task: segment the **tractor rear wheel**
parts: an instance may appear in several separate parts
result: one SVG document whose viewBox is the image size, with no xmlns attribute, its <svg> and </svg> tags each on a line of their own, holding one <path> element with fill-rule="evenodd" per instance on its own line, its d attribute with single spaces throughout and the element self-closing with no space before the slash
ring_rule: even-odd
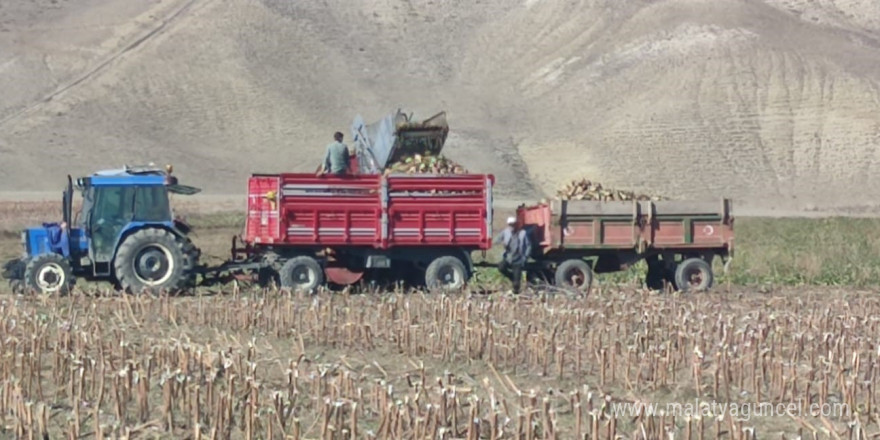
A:
<svg viewBox="0 0 880 440">
<path fill-rule="evenodd" d="M 439 289 L 445 291 L 452 291 L 460 289 L 466 284 L 467 278 L 467 270 L 464 264 L 460 259 L 453 256 L 443 256 L 435 259 L 429 264 L 425 272 L 425 281 L 427 289 Z"/>
<path fill-rule="evenodd" d="M 182 290 L 188 278 L 186 257 L 183 243 L 174 235 L 167 230 L 150 228 L 140 230 L 128 236 L 119 247 L 114 263 L 115 275 L 123 290 L 133 293 L 138 293 L 146 291 L 154 295 L 164 291 L 171 293 Z"/>
<path fill-rule="evenodd" d="M 678 266 L 675 273 L 675 280 L 678 287 L 682 292 L 707 290 L 712 286 L 714 279 L 713 273 L 711 267 L 708 262 L 700 258 L 690 258 L 681 262 Z"/>
<path fill-rule="evenodd" d="M 299 256 L 287 260 L 281 268 L 279 272 L 280 283 L 282 288 L 298 291 L 313 293 L 324 281 L 324 270 L 315 258 L 307 256 Z"/>
<path fill-rule="evenodd" d="M 555 283 L 558 287 L 573 288 L 582 292 L 588 292 L 591 286 L 593 279 L 593 272 L 589 265 L 586 261 L 579 259 L 569 259 L 558 265 L 555 274 Z"/>
<path fill-rule="evenodd" d="M 74 283 L 74 279 L 69 261 L 59 254 L 51 253 L 34 256 L 26 262 L 24 276 L 24 286 L 26 290 L 34 290 L 43 294 L 52 294 L 54 293 L 65 294 L 69 293 Z"/>
</svg>

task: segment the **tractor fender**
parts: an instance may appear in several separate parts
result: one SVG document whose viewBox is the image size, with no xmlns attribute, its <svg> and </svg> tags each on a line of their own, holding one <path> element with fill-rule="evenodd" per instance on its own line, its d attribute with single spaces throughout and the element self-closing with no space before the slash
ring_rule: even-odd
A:
<svg viewBox="0 0 880 440">
<path fill-rule="evenodd" d="M 149 228 L 156 229 L 163 229 L 173 234 L 179 238 L 187 237 L 185 235 L 181 236 L 178 230 L 176 231 L 172 222 L 131 222 L 124 228 L 120 232 L 116 240 L 112 257 L 114 262 L 115 260 L 120 246 L 128 236 L 140 230 Z"/>
<path fill-rule="evenodd" d="M 193 244 L 188 235 L 175 226 L 175 222 L 133 222 L 121 231 L 119 236 L 116 241 L 112 261 L 116 260 L 119 249 L 121 245 L 127 237 L 140 230 L 147 229 L 161 229 L 169 232 L 184 243 L 184 253 L 189 259 L 185 267 L 188 273 L 197 269 L 199 259 L 201 255 L 201 250 Z"/>
</svg>

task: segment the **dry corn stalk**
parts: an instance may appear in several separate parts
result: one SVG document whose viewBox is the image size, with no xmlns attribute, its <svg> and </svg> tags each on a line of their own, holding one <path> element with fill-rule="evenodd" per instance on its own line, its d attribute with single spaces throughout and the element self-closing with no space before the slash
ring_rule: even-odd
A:
<svg viewBox="0 0 880 440">
<path fill-rule="evenodd" d="M 801 413 L 788 422 L 783 412 L 773 423 L 788 431 L 805 428 L 800 438 L 822 429 L 855 439 L 875 437 L 880 428 L 878 381 L 880 377 L 880 299 L 871 292 L 799 297 L 744 294 L 743 298 L 704 296 L 684 300 L 638 292 L 605 292 L 583 299 L 555 295 L 542 300 L 401 294 L 284 296 L 257 291 L 203 298 L 99 298 L 74 295 L 59 298 L 0 300 L 0 438 L 190 438 L 194 439 L 425 438 L 561 439 L 566 438 L 670 438 L 669 432 L 682 432 L 681 438 L 751 439 L 764 432 L 733 418 L 701 413 L 679 414 L 636 413 L 612 418 L 612 406 L 664 395 L 673 387 L 708 401 L 799 406 Z"/>
</svg>

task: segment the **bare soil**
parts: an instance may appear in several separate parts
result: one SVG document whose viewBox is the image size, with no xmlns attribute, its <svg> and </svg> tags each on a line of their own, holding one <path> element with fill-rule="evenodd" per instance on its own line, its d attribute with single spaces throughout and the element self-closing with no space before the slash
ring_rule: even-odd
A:
<svg viewBox="0 0 880 440">
<path fill-rule="evenodd" d="M 880 6 L 872 0 L 635 1 L 585 0 L 470 1 L 374 0 L 353 4 L 346 0 L 321 2 L 178 0 L 134 2 L 119 0 L 36 0 L 0 3 L 0 71 L 5 83 L 0 95 L 0 190 L 12 192 L 49 191 L 62 185 L 64 174 L 80 175 L 125 163 L 172 162 L 183 178 L 213 194 L 241 195 L 249 172 L 313 171 L 333 131 L 346 131 L 356 113 L 371 121 L 399 107 L 423 117 L 447 109 L 453 133 L 448 146 L 449 156 L 474 171 L 496 173 L 502 197 L 525 202 L 550 193 L 569 179 L 586 177 L 616 188 L 655 192 L 676 198 L 731 197 L 752 203 L 756 209 L 869 213 L 879 210 L 875 196 L 862 190 L 880 184 L 877 113 L 880 58 Z"/>
<path fill-rule="evenodd" d="M 1 432 L 4 436 L 57 438 L 65 433 L 108 438 L 349 438 L 345 433 L 359 432 L 355 438 L 467 438 L 537 438 L 632 437 L 663 438 L 667 432 L 710 438 L 792 437 L 828 429 L 841 439 L 859 428 L 869 438 L 877 434 L 875 345 L 877 292 L 801 289 L 764 293 L 734 288 L 696 296 L 671 296 L 624 289 L 602 289 L 586 297 L 526 293 L 515 298 L 498 295 L 427 295 L 415 292 L 321 295 L 306 297 L 277 291 L 234 288 L 193 297 L 121 297 L 89 288 L 64 298 L 0 295 L 5 324 L 0 329 L 0 369 L 6 378 L 0 389 Z M 637 404 L 660 405 L 654 410 L 678 411 L 639 415 Z"/>
</svg>

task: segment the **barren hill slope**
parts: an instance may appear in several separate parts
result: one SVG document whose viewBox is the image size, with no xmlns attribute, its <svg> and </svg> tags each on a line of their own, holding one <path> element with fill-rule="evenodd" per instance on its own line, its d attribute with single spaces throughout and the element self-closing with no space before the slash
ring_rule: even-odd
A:
<svg viewBox="0 0 880 440">
<path fill-rule="evenodd" d="M 56 189 L 61 175 L 149 160 L 174 163 L 181 177 L 214 193 L 241 193 L 249 172 L 314 171 L 332 131 L 347 129 L 358 112 L 371 121 L 399 107 L 423 117 L 447 109 L 452 132 L 446 153 L 473 171 L 496 173 L 503 196 L 529 200 L 573 177 L 589 177 L 616 186 L 683 197 L 729 196 L 759 200 L 768 205 L 833 207 L 876 203 L 876 197 L 856 191 L 880 184 L 880 96 L 880 4 L 872 0 L 666 0 L 528 0 L 518 3 L 502 0 L 386 0 L 301 2 L 285 0 L 171 0 L 137 3 L 120 0 L 50 0 L 27 9 L 0 5 L 0 74 L 8 85 L 0 91 L 0 179 L 4 190 Z"/>
</svg>

